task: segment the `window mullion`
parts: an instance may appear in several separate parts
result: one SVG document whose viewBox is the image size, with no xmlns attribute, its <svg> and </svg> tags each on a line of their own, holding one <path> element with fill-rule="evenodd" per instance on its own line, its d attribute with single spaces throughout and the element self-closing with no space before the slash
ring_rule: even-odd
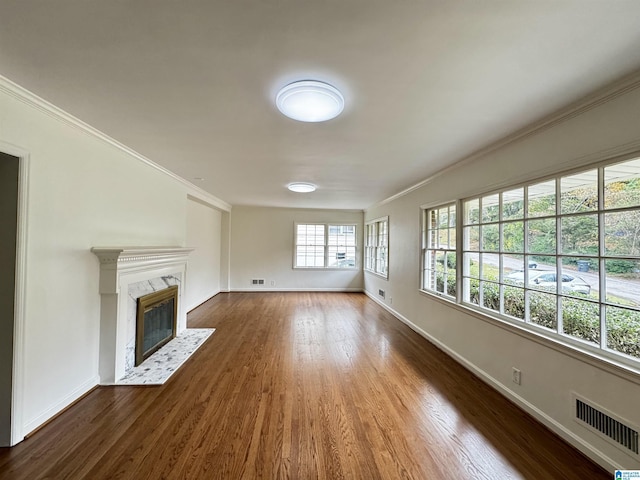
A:
<svg viewBox="0 0 640 480">
<path fill-rule="evenodd" d="M 328 256 L 329 244 L 329 232 L 331 225 L 327 224 L 324 230 L 325 230 L 324 243 L 324 268 L 327 268 L 329 263 L 328 262 L 329 254 Z"/>
<path fill-rule="evenodd" d="M 523 200 L 523 247 L 524 261 L 523 265 L 525 270 L 525 275 L 522 276 L 525 280 L 524 299 L 525 304 L 524 307 L 524 323 L 530 323 L 530 295 L 529 291 L 526 287 L 528 279 L 529 261 L 529 220 L 529 190 L 528 186 L 525 186 L 523 192 L 524 197 Z"/>
<path fill-rule="evenodd" d="M 456 230 L 456 244 L 455 248 L 456 266 L 455 268 L 456 272 L 456 302 L 461 303 L 463 299 L 463 261 L 464 263 L 463 254 L 463 246 L 464 242 L 463 235 L 464 212 L 463 208 L 463 204 L 461 200 L 456 202 L 456 222 L 455 226 Z"/>
<path fill-rule="evenodd" d="M 556 218 L 555 216 L 556 228 L 555 270 L 556 272 L 556 309 L 557 333 L 563 335 L 564 328 L 563 327 L 562 298 L 558 293 L 558 289 L 560 288 L 561 280 L 559 273 L 559 263 L 561 264 L 562 259 L 561 255 L 562 249 L 561 214 L 561 205 L 562 201 L 561 186 L 561 182 L 559 178 L 557 178 L 555 183 L 556 195 Z"/>
<path fill-rule="evenodd" d="M 598 168 L 598 267 L 599 293 L 600 335 L 600 346 L 603 350 L 607 348 L 607 340 L 606 309 L 606 263 L 604 259 L 605 251 L 604 204 L 604 167 Z"/>
<path fill-rule="evenodd" d="M 498 310 L 500 314 L 504 314 L 504 296 L 503 277 L 502 273 L 504 268 L 503 261 L 504 243 L 503 245 L 504 237 L 504 230 L 503 193 L 501 192 L 498 196 L 498 269 Z"/>
<path fill-rule="evenodd" d="M 426 259 L 428 248 L 428 226 L 429 210 L 422 210 L 421 245 L 421 261 L 420 259 L 421 267 L 421 288 L 426 290 L 428 283 L 428 271 L 426 267 L 427 262 Z"/>
<path fill-rule="evenodd" d="M 374 237 L 376 246 L 375 250 L 374 267 L 374 272 L 380 273 L 380 250 L 381 246 L 380 231 L 380 222 L 375 222 L 375 228 L 374 232 L 376 237 Z"/>
<path fill-rule="evenodd" d="M 379 256 L 379 246 L 376 245 L 372 250 L 373 254 L 373 257 L 371 261 L 372 270 L 377 273 L 379 270 L 378 260 Z"/>
<path fill-rule="evenodd" d="M 483 197 L 480 197 L 478 203 L 479 207 L 478 212 L 478 230 L 479 234 L 478 243 L 478 284 L 479 288 L 478 293 L 478 305 L 483 307 L 484 303 L 484 296 L 483 292 L 484 288 L 483 275 L 483 257 L 482 253 L 484 248 L 484 234 L 483 209 L 484 200 Z"/>
</svg>

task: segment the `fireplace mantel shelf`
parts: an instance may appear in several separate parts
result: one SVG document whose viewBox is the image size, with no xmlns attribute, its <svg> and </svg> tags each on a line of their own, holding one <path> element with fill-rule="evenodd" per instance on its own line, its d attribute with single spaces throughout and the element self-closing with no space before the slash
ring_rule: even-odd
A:
<svg viewBox="0 0 640 480">
<path fill-rule="evenodd" d="M 184 247 L 94 247 L 90 250 L 99 258 L 101 264 L 121 263 L 130 262 L 138 262 L 148 260 L 155 260 L 163 258 L 179 257 L 187 255 L 195 249 Z"/>
<path fill-rule="evenodd" d="M 195 249 L 184 247 L 93 247 L 91 250 L 99 259 L 102 272 L 101 279 L 101 293 L 109 288 L 107 284 L 113 283 L 113 279 L 104 278 L 104 274 L 110 276 L 109 272 L 114 272 L 123 273 L 141 270 L 152 269 L 161 266 L 166 266 L 177 263 L 186 263 L 188 255 Z"/>
</svg>

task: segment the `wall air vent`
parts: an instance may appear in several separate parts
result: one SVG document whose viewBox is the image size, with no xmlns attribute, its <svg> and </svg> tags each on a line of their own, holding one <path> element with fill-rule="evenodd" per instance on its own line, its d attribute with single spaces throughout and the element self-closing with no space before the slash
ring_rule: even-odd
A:
<svg viewBox="0 0 640 480">
<path fill-rule="evenodd" d="M 252 279 L 252 285 L 264 285 L 265 283 L 265 279 Z"/>
<path fill-rule="evenodd" d="M 638 429 L 632 426 L 627 422 L 615 417 L 615 415 L 602 408 L 589 404 L 586 400 L 581 398 L 574 394 L 573 398 L 575 413 L 575 420 L 588 429 L 598 434 L 612 444 L 633 457 L 637 459 L 639 456 L 639 436 Z"/>
</svg>

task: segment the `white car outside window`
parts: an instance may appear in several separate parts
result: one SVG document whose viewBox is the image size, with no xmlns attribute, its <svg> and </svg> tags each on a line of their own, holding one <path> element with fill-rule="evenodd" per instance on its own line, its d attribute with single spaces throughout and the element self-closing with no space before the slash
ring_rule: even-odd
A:
<svg viewBox="0 0 640 480">
<path fill-rule="evenodd" d="M 555 272 L 551 271 L 529 271 L 529 286 L 532 288 L 538 288 L 552 291 L 556 291 L 557 278 Z M 564 273 L 562 275 L 562 291 L 565 293 L 579 293 L 588 295 L 591 291 L 591 287 L 583 278 Z M 518 271 L 505 276 L 505 280 L 520 284 L 524 283 L 524 271 Z"/>
</svg>

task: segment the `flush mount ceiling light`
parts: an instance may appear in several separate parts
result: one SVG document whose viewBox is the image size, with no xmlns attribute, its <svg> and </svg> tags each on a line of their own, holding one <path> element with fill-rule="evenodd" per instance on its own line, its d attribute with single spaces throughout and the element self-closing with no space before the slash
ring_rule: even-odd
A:
<svg viewBox="0 0 640 480">
<path fill-rule="evenodd" d="M 299 193 L 307 193 L 312 192 L 316 190 L 316 186 L 312 184 L 308 183 L 295 182 L 288 185 L 287 188 L 291 191 Z"/>
<path fill-rule="evenodd" d="M 282 88 L 278 93 L 276 97 L 276 104 L 279 110 L 286 116 L 295 120 L 306 122 L 323 122 L 334 118 L 340 114 L 344 108 L 344 99 L 341 93 L 334 87 L 328 84 L 317 81 L 306 80 L 292 83 Z"/>
</svg>

